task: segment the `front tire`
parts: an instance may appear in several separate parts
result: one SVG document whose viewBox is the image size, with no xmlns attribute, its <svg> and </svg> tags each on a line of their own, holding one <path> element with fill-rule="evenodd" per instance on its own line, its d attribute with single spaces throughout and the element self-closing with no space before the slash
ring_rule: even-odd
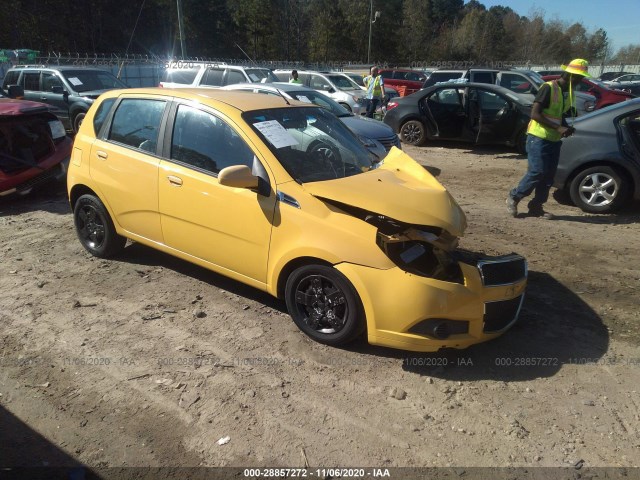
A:
<svg viewBox="0 0 640 480">
<path fill-rule="evenodd" d="M 365 327 L 363 308 L 355 289 L 344 275 L 332 267 L 320 265 L 306 265 L 294 270 L 287 280 L 285 290 L 285 297 L 288 310 L 294 321 L 300 330 L 315 341 L 333 346 L 343 345 L 353 340 L 362 333 Z"/>
<path fill-rule="evenodd" d="M 570 195 L 574 204 L 584 211 L 590 213 L 610 213 L 615 211 L 624 205 L 628 197 L 629 187 L 627 178 L 622 175 L 612 168 L 608 166 L 596 166 L 584 170 L 578 173 L 573 179 L 570 185 Z"/>
<path fill-rule="evenodd" d="M 127 239 L 117 234 L 113 223 L 104 205 L 96 196 L 89 194 L 85 194 L 78 199 L 74 207 L 74 222 L 79 240 L 85 249 L 94 256 L 101 258 L 107 258 L 113 256 L 119 252 L 124 248 Z"/>
<path fill-rule="evenodd" d="M 409 120 L 402 125 L 400 129 L 400 137 L 403 142 L 411 145 L 418 146 L 423 145 L 426 139 L 426 133 L 424 125 L 420 121 L 416 120 Z"/>
</svg>

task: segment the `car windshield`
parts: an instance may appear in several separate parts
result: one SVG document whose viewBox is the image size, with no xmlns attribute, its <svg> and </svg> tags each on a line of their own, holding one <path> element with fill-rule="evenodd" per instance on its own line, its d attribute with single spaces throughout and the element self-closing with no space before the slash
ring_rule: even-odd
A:
<svg viewBox="0 0 640 480">
<path fill-rule="evenodd" d="M 127 88 L 126 84 L 119 80 L 112 74 L 106 71 L 76 70 L 65 70 L 62 73 L 65 78 L 71 85 L 76 92 L 84 92 L 98 90 L 104 90 L 118 88 Z"/>
<path fill-rule="evenodd" d="M 311 103 L 324 108 L 330 111 L 335 115 L 339 117 L 345 117 L 354 116 L 348 110 L 330 98 L 316 91 L 305 90 L 303 91 L 291 91 L 287 93 L 295 99 L 307 103 Z"/>
<path fill-rule="evenodd" d="M 354 90 L 361 91 L 360 87 L 351 79 L 343 75 L 326 75 L 334 85 L 341 90 Z"/>
<path fill-rule="evenodd" d="M 271 70 L 264 68 L 250 68 L 244 70 L 251 81 L 252 82 L 257 83 L 262 81 L 271 83 L 274 82 L 278 82 L 279 80 L 273 73 Z"/>
<path fill-rule="evenodd" d="M 316 106 L 297 108 L 276 108 L 245 112 L 243 118 L 263 140 L 289 174 L 299 183 L 304 183 L 342 178 L 359 174 L 377 167 L 377 157 L 368 151 L 351 131 L 333 114 Z"/>
<path fill-rule="evenodd" d="M 362 76 L 361 75 L 353 74 L 347 74 L 347 76 L 351 79 L 358 85 L 362 87 L 363 85 L 364 87 L 364 80 Z"/>
</svg>

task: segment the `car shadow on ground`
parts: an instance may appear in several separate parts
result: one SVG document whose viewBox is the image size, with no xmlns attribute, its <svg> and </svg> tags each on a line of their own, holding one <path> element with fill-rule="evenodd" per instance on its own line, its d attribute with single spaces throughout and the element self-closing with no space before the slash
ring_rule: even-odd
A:
<svg viewBox="0 0 640 480">
<path fill-rule="evenodd" d="M 87 467 L 50 441 L 3 407 L 0 407 L 0 442 L 3 451 L 0 461 L 0 467 L 3 479 L 57 479 L 96 479 L 100 477 Z"/>
<path fill-rule="evenodd" d="M 27 195 L 12 195 L 5 197 L 0 197 L 0 217 L 6 217 L 36 211 L 44 211 L 57 214 L 67 214 L 71 213 L 66 190 L 66 186 L 64 182 L 52 182 Z"/>
<path fill-rule="evenodd" d="M 462 350 L 448 349 L 433 353 L 420 353 L 406 352 L 371 346 L 361 341 L 348 350 L 376 356 L 401 359 L 403 370 L 420 375 L 457 381 L 485 380 L 524 381 L 556 375 L 563 365 L 595 363 L 599 361 L 608 350 L 609 334 L 600 317 L 576 294 L 548 274 L 539 272 L 530 272 L 527 293 L 519 319 L 513 328 L 497 339 Z"/>
<path fill-rule="evenodd" d="M 555 375 L 564 364 L 597 362 L 608 350 L 609 334 L 600 317 L 575 293 L 546 273 L 530 271 L 526 297 L 517 323 L 502 336 L 489 342 L 473 346 L 465 350 L 448 349 L 433 353 L 416 353 L 369 345 L 364 338 L 342 348 L 346 352 L 364 354 L 373 357 L 402 359 L 402 369 L 421 375 L 453 380 L 476 380 L 487 379 L 507 381 L 523 381 Z M 285 303 L 264 292 L 185 261 L 134 242 L 126 248 L 123 253 L 112 260 L 133 264 L 167 268 L 215 287 L 257 302 L 283 313 L 287 313 Z"/>
<path fill-rule="evenodd" d="M 154 249 L 135 242 L 126 247 L 122 253 L 109 260 L 144 266 L 165 268 L 195 279 L 212 286 L 263 304 L 275 310 L 285 313 L 287 312 L 285 303 L 267 293 L 207 269 Z"/>
</svg>

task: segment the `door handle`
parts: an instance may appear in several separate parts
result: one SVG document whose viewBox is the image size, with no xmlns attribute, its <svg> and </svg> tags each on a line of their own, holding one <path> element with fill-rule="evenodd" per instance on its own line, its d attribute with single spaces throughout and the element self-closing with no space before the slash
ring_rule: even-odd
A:
<svg viewBox="0 0 640 480">
<path fill-rule="evenodd" d="M 183 183 L 182 179 L 178 177 L 173 175 L 168 175 L 167 178 L 169 182 L 172 186 L 180 187 Z"/>
<path fill-rule="evenodd" d="M 102 151 L 97 151 L 96 154 L 98 158 L 102 160 L 106 160 L 108 156 L 108 155 L 106 152 Z"/>
<path fill-rule="evenodd" d="M 40 98 L 42 101 L 46 101 L 47 99 L 47 97 L 43 96 Z"/>
</svg>

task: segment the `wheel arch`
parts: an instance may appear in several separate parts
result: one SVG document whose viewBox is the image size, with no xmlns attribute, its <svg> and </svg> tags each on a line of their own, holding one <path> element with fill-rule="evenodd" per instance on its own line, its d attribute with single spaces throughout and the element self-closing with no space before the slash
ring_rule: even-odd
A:
<svg viewBox="0 0 640 480">
<path fill-rule="evenodd" d="M 617 162 L 609 160 L 591 160 L 581 164 L 573 169 L 564 181 L 563 190 L 569 190 L 572 182 L 579 173 L 589 168 L 596 167 L 606 166 L 611 168 L 626 179 L 629 183 L 629 187 L 631 194 L 635 197 L 639 192 L 637 188 L 637 182 L 638 180 L 627 167 Z"/>
<path fill-rule="evenodd" d="M 79 198 L 83 195 L 88 194 L 93 195 L 100 199 L 104 205 L 105 203 L 96 192 L 89 187 L 83 184 L 77 184 L 72 187 L 69 193 L 69 200 L 72 212 L 73 211 L 76 203 Z"/>
<path fill-rule="evenodd" d="M 276 294 L 278 299 L 284 299 L 285 289 L 286 283 L 288 278 L 293 271 L 300 267 L 308 265 L 321 265 L 330 267 L 334 267 L 332 263 L 317 257 L 305 256 L 307 257 L 299 257 L 291 260 L 283 266 L 279 273 L 278 272 L 277 281 Z"/>
</svg>

